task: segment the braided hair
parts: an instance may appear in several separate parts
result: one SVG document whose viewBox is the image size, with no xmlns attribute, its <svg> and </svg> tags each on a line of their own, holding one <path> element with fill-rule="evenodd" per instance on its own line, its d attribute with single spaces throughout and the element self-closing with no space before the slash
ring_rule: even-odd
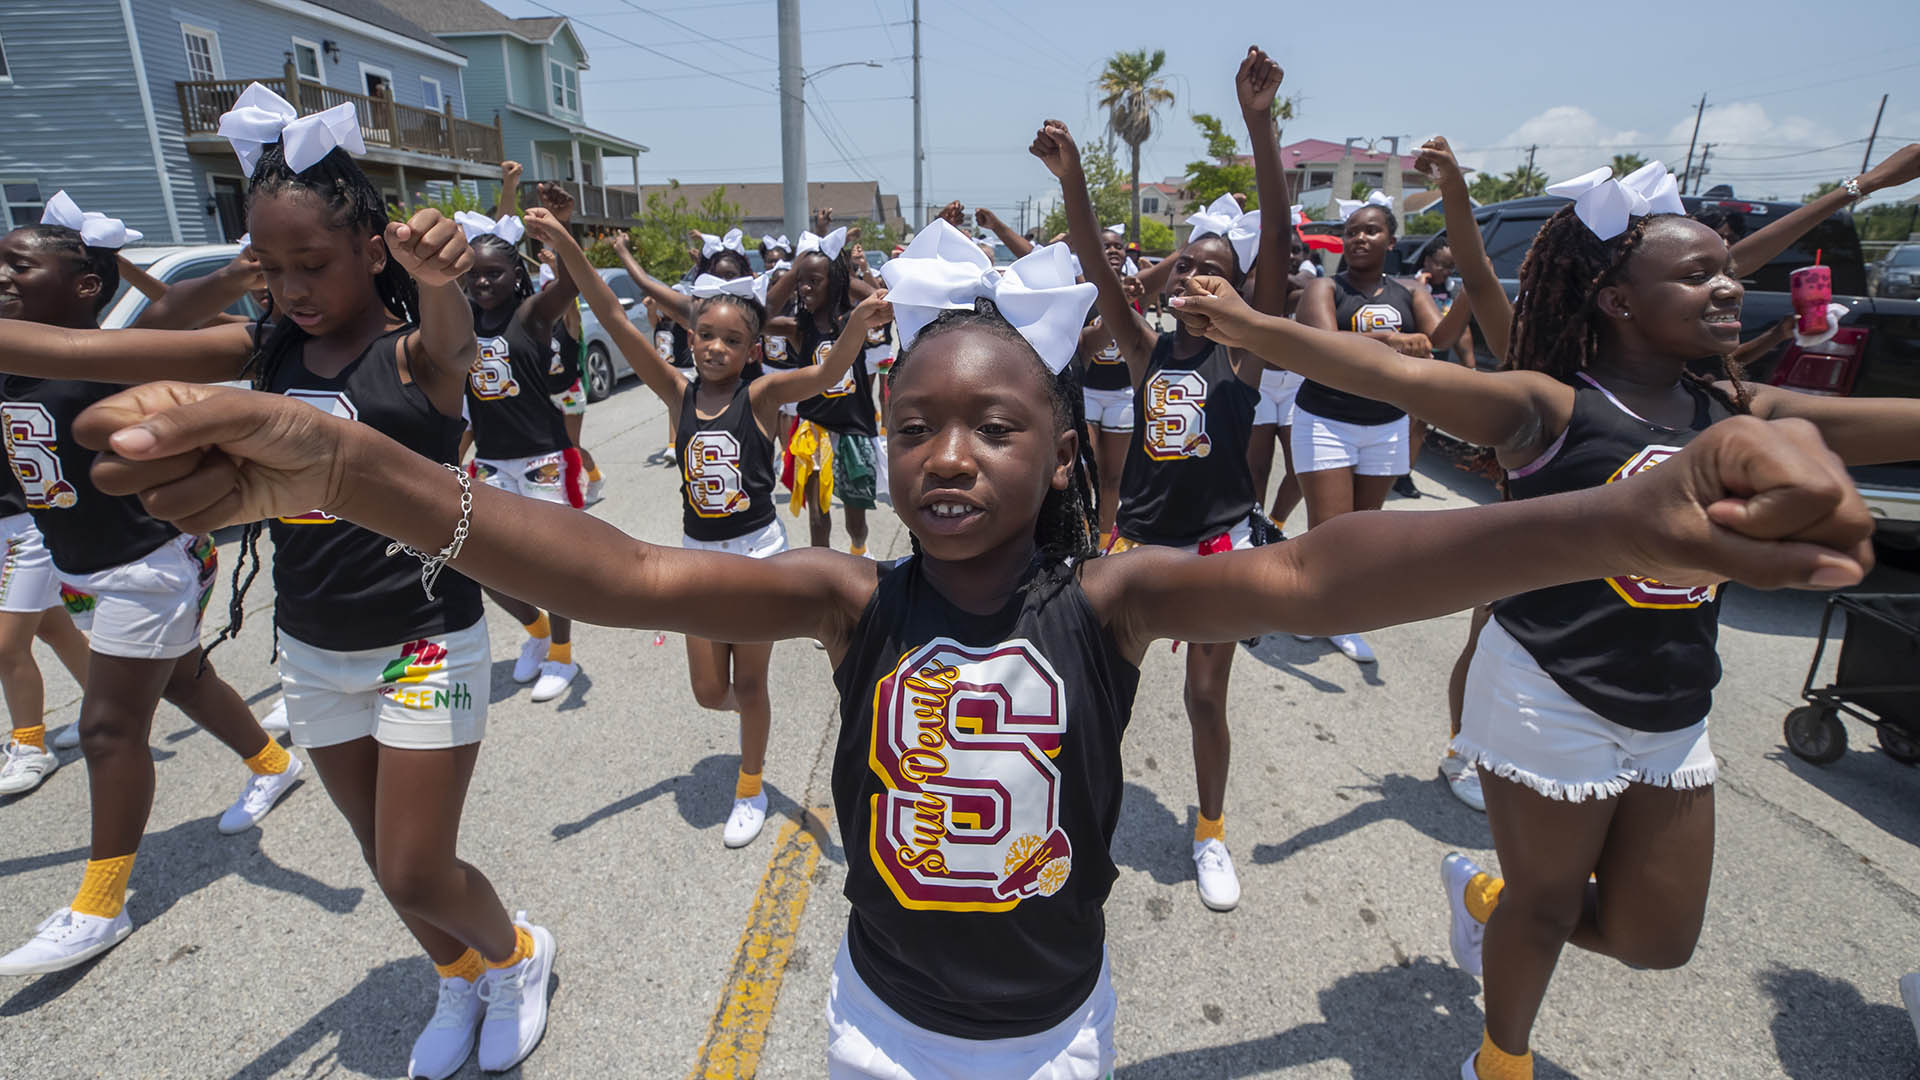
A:
<svg viewBox="0 0 1920 1080">
<path fill-rule="evenodd" d="M 537 290 L 532 277 L 528 274 L 525 261 L 519 257 L 517 246 L 497 236 L 489 234 L 472 239 L 470 246 L 477 253 L 484 251 L 495 254 L 503 254 L 514 268 L 514 281 L 513 292 L 516 300 L 522 300 L 535 294 Z"/>
<path fill-rule="evenodd" d="M 695 274 L 712 274 L 726 280 L 752 275 L 751 267 L 745 256 L 730 249 L 722 249 L 709 256 L 703 257 L 695 267 Z M 723 272 L 718 268 L 723 260 L 734 262 L 737 272 Z"/>
<path fill-rule="evenodd" d="M 1083 396 L 1076 364 L 1066 364 L 1058 374 L 1050 373 L 1032 345 L 1002 316 L 991 300 L 978 299 L 974 308 L 946 310 L 925 326 L 893 363 L 888 378 L 890 387 L 923 344 L 946 334 L 966 330 L 982 333 L 1004 341 L 1037 364 L 1048 381 L 1056 430 L 1083 433 L 1086 427 Z M 1099 526 L 1094 493 L 1099 487 L 1098 469 L 1083 434 L 1077 440 L 1077 461 L 1065 490 L 1048 489 L 1035 525 L 1034 540 L 1042 559 L 1083 562 L 1098 555 Z M 913 548 L 917 555 L 920 543 L 914 537 Z"/>
<path fill-rule="evenodd" d="M 350 231 L 364 240 L 383 235 L 388 218 L 383 196 L 345 150 L 336 148 L 304 171 L 296 172 L 286 162 L 281 145 L 274 143 L 264 148 L 248 187 L 249 203 L 261 196 L 301 190 L 312 194 L 325 205 L 329 229 Z M 302 348 L 309 335 L 291 319 L 279 319 L 269 324 L 265 313 L 253 326 L 254 348 L 242 371 L 254 390 L 269 390 L 280 367 Z M 263 525 L 259 521 L 244 526 L 240 553 L 232 572 L 228 622 L 203 653 L 202 667 L 205 671 L 205 656 L 222 643 L 238 636 L 244 621 L 244 597 L 262 568 L 257 548 Z M 418 285 L 391 255 L 372 282 L 383 307 L 394 317 L 410 324 L 419 321 Z"/>
<path fill-rule="evenodd" d="M 828 283 L 826 313 L 833 326 L 835 337 L 843 329 L 853 307 L 850 294 L 850 282 L 851 276 L 849 246 L 837 256 L 829 258 L 821 250 L 810 251 L 795 258 L 793 269 L 798 272 L 801 260 L 817 257 L 827 261 L 827 277 Z M 807 312 L 807 317 L 810 321 L 813 313 Z"/>
<path fill-rule="evenodd" d="M 93 274 L 101 280 L 101 287 L 94 300 L 95 317 L 115 298 L 120 282 L 116 249 L 86 245 L 81 233 L 69 227 L 55 224 L 31 224 L 16 230 L 35 238 L 41 248 L 68 260 L 80 274 Z"/>
<path fill-rule="evenodd" d="M 737 308 L 747 328 L 747 336 L 750 342 L 759 339 L 767 318 L 766 307 L 756 298 L 726 293 L 719 293 L 708 297 L 695 298 L 692 302 L 694 321 L 697 325 L 699 318 L 713 306 L 729 306 Z"/>
</svg>

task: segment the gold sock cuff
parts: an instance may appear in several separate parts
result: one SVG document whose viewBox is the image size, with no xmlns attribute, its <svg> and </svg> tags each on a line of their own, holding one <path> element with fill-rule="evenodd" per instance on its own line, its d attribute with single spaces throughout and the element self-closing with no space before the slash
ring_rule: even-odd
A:
<svg viewBox="0 0 1920 1080">
<path fill-rule="evenodd" d="M 484 974 L 486 967 L 484 960 L 476 950 L 469 948 L 451 964 L 435 964 L 435 970 L 441 978 L 457 977 L 472 982 L 477 981 Z"/>
<path fill-rule="evenodd" d="M 44 724 L 23 727 L 16 727 L 12 729 L 12 738 L 15 743 L 26 746 L 33 746 L 43 751 L 46 749 L 45 736 L 46 729 Z"/>
<path fill-rule="evenodd" d="M 1469 881 L 1464 891 L 1464 901 L 1471 917 L 1482 924 L 1486 923 L 1497 906 L 1504 887 L 1504 880 L 1483 871 Z"/>
<path fill-rule="evenodd" d="M 1194 836 L 1195 842 L 1203 842 L 1207 840 L 1218 840 L 1224 843 L 1224 813 L 1218 817 L 1210 819 L 1203 815 L 1198 815 Z"/>
<path fill-rule="evenodd" d="M 243 760 L 248 768 L 257 775 L 277 775 L 286 771 L 291 759 L 287 751 L 270 736 L 264 747 L 254 755 Z"/>
<path fill-rule="evenodd" d="M 523 625 L 529 636 L 535 638 L 545 638 L 550 637 L 551 631 L 549 618 L 545 612 L 541 612 L 534 621 Z"/>
<path fill-rule="evenodd" d="M 736 784 L 736 799 L 745 798 L 750 798 L 760 795 L 763 789 L 762 773 L 748 773 L 743 770 L 738 773 Z"/>
<path fill-rule="evenodd" d="M 136 855 L 131 853 L 126 855 L 88 861 L 83 876 L 83 880 L 70 907 L 75 913 L 106 918 L 117 916 L 124 907 L 126 889 Z"/>
<path fill-rule="evenodd" d="M 510 956 L 499 962 L 489 960 L 485 962 L 488 968 L 496 970 L 510 967 L 523 961 L 532 955 L 534 942 L 526 927 L 515 925 L 515 949 Z"/>
<path fill-rule="evenodd" d="M 1508 1053 L 1497 1046 L 1483 1028 L 1483 1041 L 1475 1063 L 1475 1071 L 1481 1080 L 1533 1080 L 1533 1056 L 1530 1051 L 1517 1055 Z"/>
</svg>

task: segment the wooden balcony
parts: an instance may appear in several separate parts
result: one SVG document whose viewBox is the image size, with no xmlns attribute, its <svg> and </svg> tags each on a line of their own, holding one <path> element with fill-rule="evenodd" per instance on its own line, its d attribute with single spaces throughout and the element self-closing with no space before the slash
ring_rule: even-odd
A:
<svg viewBox="0 0 1920 1080">
<path fill-rule="evenodd" d="M 641 210 L 640 200 L 635 192 L 566 180 L 548 181 L 521 181 L 520 204 L 523 208 L 540 205 L 537 185 L 542 182 L 559 184 L 572 194 L 576 202 L 575 214 L 577 219 L 590 219 L 595 224 L 610 224 L 630 227 Z"/>
<path fill-rule="evenodd" d="M 231 109 L 238 97 L 252 81 L 261 83 L 295 105 L 301 115 L 308 115 L 351 102 L 358 112 L 363 139 L 370 152 L 383 149 L 496 167 L 504 156 L 502 135 L 497 116 L 493 124 L 481 124 L 454 115 L 450 100 L 440 112 L 395 103 L 385 96 L 370 96 L 303 81 L 289 67 L 281 77 L 273 78 L 176 82 L 176 87 L 186 137 L 217 135 L 220 115 Z"/>
</svg>

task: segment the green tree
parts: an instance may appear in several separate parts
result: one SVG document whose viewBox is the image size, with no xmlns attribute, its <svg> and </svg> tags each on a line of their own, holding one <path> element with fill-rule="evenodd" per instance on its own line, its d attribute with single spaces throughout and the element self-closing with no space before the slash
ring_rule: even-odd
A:
<svg viewBox="0 0 1920 1080">
<path fill-rule="evenodd" d="M 671 282 L 682 276 L 694 264 L 688 251 L 690 230 L 719 235 L 738 225 L 742 217 L 740 206 L 725 199 L 726 187 L 717 187 L 696 204 L 690 206 L 685 195 L 679 193 L 680 182 L 670 179 L 668 191 L 649 194 L 637 225 L 630 229 L 630 242 L 636 260 L 654 277 Z"/>
<path fill-rule="evenodd" d="M 1439 211 L 1430 211 L 1410 216 L 1401 222 L 1400 234 L 1404 236 L 1423 236 L 1437 234 L 1445 228 L 1444 215 Z"/>
<path fill-rule="evenodd" d="M 1098 226 L 1103 227 L 1123 220 L 1128 216 L 1131 194 L 1127 181 L 1120 171 L 1116 157 L 1110 148 L 1096 143 L 1083 148 L 1082 162 Z M 1046 240 L 1067 230 L 1065 208 L 1056 206 L 1041 224 L 1041 240 Z"/>
<path fill-rule="evenodd" d="M 892 248 L 901 242 L 901 237 L 889 225 L 866 218 L 862 218 L 848 223 L 850 232 L 855 229 L 860 230 L 859 242 L 867 250 L 890 254 Z"/>
<path fill-rule="evenodd" d="M 1516 168 L 1509 173 L 1506 178 L 1516 192 L 1515 197 L 1537 195 L 1544 191 L 1549 179 L 1545 173 L 1537 168 L 1523 165 Z"/>
<path fill-rule="evenodd" d="M 1516 197 L 1517 191 L 1508 180 L 1490 172 L 1478 174 L 1469 185 L 1469 192 L 1475 202 L 1484 205 L 1500 202 Z"/>
<path fill-rule="evenodd" d="M 1183 186 L 1192 197 L 1187 209 L 1196 210 L 1209 204 L 1223 194 L 1237 192 L 1248 195 L 1248 209 L 1257 208 L 1255 171 L 1251 165 L 1240 163 L 1238 145 L 1219 119 L 1209 114 L 1194 114 L 1191 119 L 1207 143 L 1208 159 L 1188 163 Z"/>
<path fill-rule="evenodd" d="M 1143 252 L 1159 255 L 1170 253 L 1176 245 L 1176 237 L 1172 228 L 1157 218 L 1142 218 L 1141 225 L 1142 232 L 1140 242 Z"/>
<path fill-rule="evenodd" d="M 1173 103 L 1174 95 L 1160 75 L 1165 59 L 1165 49 L 1156 49 L 1150 54 L 1143 50 L 1118 52 L 1109 58 L 1095 85 L 1101 96 L 1098 104 L 1107 111 L 1108 132 L 1128 146 L 1130 153 L 1131 207 L 1132 236 L 1140 236 L 1140 208 L 1139 197 L 1141 148 L 1152 136 L 1155 117 L 1160 107 Z"/>
<path fill-rule="evenodd" d="M 489 210 L 493 204 L 483 203 L 460 186 L 452 185 L 445 196 L 437 198 L 428 198 L 424 192 L 415 192 L 409 206 L 391 202 L 387 204 L 388 218 L 394 221 L 406 221 L 418 210 L 429 207 L 437 209 L 448 218 L 461 211 L 482 212 Z"/>
<path fill-rule="evenodd" d="M 1647 159 L 1636 153 L 1614 154 L 1611 161 L 1611 170 L 1615 178 L 1623 177 L 1641 168 L 1647 164 Z"/>
</svg>

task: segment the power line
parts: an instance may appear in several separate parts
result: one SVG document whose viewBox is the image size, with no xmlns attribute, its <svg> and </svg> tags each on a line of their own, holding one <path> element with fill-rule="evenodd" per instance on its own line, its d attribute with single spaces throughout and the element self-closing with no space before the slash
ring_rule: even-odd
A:
<svg viewBox="0 0 1920 1080">
<path fill-rule="evenodd" d="M 564 12 L 538 0 L 527 0 L 533 5 L 632 47 L 637 48 L 702 74 L 758 92 L 776 96 L 776 92 L 767 88 L 753 85 L 736 78 L 705 68 L 653 47 L 636 41 L 575 16 L 569 16 Z"/>
<path fill-rule="evenodd" d="M 618 114 L 652 112 L 676 112 L 758 108 L 758 102 L 733 102 L 690 105 L 681 105 L 618 107 L 610 108 L 596 105 L 596 112 Z M 856 103 L 912 100 L 910 95 L 888 95 L 883 96 L 843 99 L 841 103 Z"/>
<path fill-rule="evenodd" d="M 705 40 L 729 49 L 734 49 L 767 63 L 777 63 L 776 59 L 740 46 L 734 41 L 726 41 L 708 34 L 684 23 L 648 9 L 630 0 L 620 0 L 626 7 L 674 26 Z"/>
<path fill-rule="evenodd" d="M 841 27 L 825 28 L 806 32 L 806 37 L 811 38 L 817 35 L 829 35 L 877 28 L 884 24 L 868 23 Z M 653 46 L 660 47 L 701 44 L 701 40 L 696 38 L 689 38 L 652 42 Z M 776 39 L 778 34 L 744 34 L 735 36 L 734 41 Z M 889 57 L 888 60 L 897 60 L 901 57 Z"/>
</svg>

